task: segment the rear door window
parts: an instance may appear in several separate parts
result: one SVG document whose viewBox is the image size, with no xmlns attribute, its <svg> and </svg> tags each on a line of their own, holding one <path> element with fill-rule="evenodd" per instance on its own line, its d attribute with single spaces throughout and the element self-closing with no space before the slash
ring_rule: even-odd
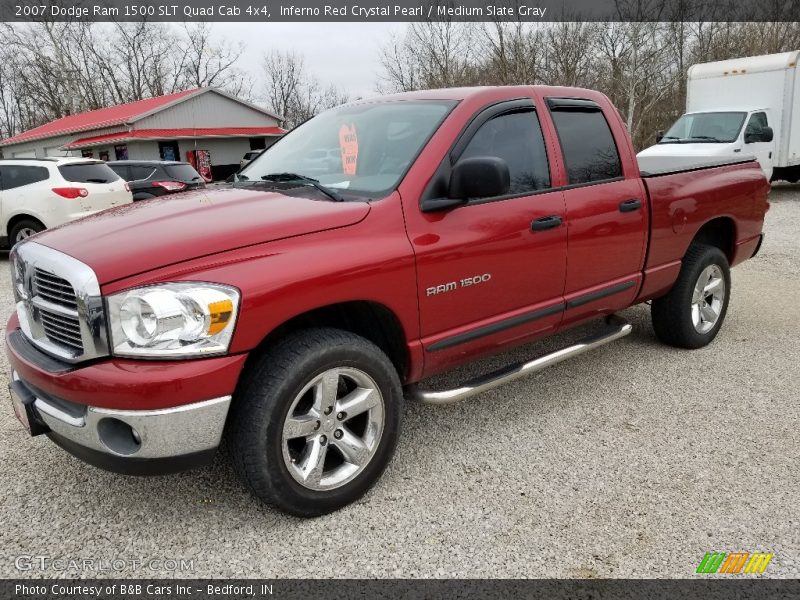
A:
<svg viewBox="0 0 800 600">
<path fill-rule="evenodd" d="M 47 168 L 42 167 L 15 165 L 2 165 L 0 168 L 0 189 L 9 190 L 21 187 L 49 179 L 49 172 Z"/>
<path fill-rule="evenodd" d="M 586 100 L 587 104 L 551 104 L 551 112 L 565 160 L 569 184 L 582 184 L 614 179 L 622 177 L 620 157 L 610 128 L 601 110 L 592 102 Z"/>
<path fill-rule="evenodd" d="M 59 171 L 66 181 L 77 183 L 96 183 L 101 184 L 116 181 L 121 178 L 105 163 L 76 163 L 62 165 L 58 167 Z"/>
</svg>

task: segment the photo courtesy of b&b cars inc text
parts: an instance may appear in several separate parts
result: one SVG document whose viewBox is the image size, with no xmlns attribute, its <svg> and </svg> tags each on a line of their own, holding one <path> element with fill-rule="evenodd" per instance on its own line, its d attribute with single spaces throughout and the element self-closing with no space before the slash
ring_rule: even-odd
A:
<svg viewBox="0 0 800 600">
<path fill-rule="evenodd" d="M 0 597 L 12 599 L 440 598 L 701 599 L 800 598 L 800 92 L 800 0 L 487 0 L 7 0 L 0 7 L 0 266 L 3 350 L 0 364 Z"/>
</svg>

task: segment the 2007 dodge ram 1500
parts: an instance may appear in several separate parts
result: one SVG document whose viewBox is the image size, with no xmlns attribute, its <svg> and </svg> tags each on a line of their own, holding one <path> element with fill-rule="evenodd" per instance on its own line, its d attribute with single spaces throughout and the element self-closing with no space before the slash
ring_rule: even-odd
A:
<svg viewBox="0 0 800 600">
<path fill-rule="evenodd" d="M 697 348 L 712 342 L 723 322 L 731 293 L 729 267 L 755 255 L 761 242 L 769 186 L 756 161 L 720 164 L 679 172 L 640 172 L 622 120 L 605 95 L 584 89 L 551 87 L 506 87 L 424 91 L 360 101 L 330 110 L 301 125 L 248 165 L 231 185 L 123 206 L 41 234 L 15 246 L 10 259 L 17 305 L 7 327 L 6 347 L 12 371 L 11 396 L 17 415 L 33 434 L 46 433 L 55 443 L 91 464 L 122 472 L 144 474 L 179 470 L 209 462 L 225 433 L 237 471 L 257 496 L 291 513 L 308 516 L 330 512 L 358 498 L 380 477 L 396 446 L 404 397 L 430 402 L 453 402 L 625 335 L 631 327 L 613 312 L 652 299 L 652 322 L 658 338 L 674 347 Z M 569 347 L 448 390 L 425 390 L 415 383 L 457 365 L 605 316 L 603 329 Z"/>
</svg>

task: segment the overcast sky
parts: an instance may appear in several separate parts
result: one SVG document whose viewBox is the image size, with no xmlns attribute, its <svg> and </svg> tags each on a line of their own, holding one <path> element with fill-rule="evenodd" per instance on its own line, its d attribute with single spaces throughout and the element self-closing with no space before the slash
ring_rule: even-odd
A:
<svg viewBox="0 0 800 600">
<path fill-rule="evenodd" d="M 374 94 L 376 81 L 380 72 L 379 50 L 392 33 L 402 34 L 407 24 L 397 23 L 372 23 L 270 23 L 262 24 L 240 23 L 214 23 L 213 30 L 215 34 L 237 44 L 240 39 L 246 44 L 246 51 L 240 60 L 240 67 L 254 74 L 258 73 L 261 56 L 270 49 L 293 50 L 304 56 L 307 70 L 324 84 L 333 83 L 347 91 L 352 98 Z M 254 84 L 254 92 L 260 95 L 262 86 L 257 80 Z"/>
</svg>

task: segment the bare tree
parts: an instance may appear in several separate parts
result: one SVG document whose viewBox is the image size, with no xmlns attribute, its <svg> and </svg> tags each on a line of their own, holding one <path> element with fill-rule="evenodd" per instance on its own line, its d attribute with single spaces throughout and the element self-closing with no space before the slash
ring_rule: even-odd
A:
<svg viewBox="0 0 800 600">
<path fill-rule="evenodd" d="M 214 38 L 210 26 L 203 24 L 182 28 L 149 22 L 114 24 L 79 22 L 60 23 L 44 21 L 22 25 L 2 25 L 0 41 L 0 133 L 5 137 L 77 111 L 89 110 L 164 94 L 193 87 L 213 85 L 247 97 L 250 89 L 249 78 L 235 67 L 244 46 L 234 46 Z"/>
<path fill-rule="evenodd" d="M 473 84 L 505 85 L 520 84 L 568 85 L 593 88 L 605 92 L 620 110 L 638 149 L 649 144 L 657 130 L 667 128 L 685 108 L 687 70 L 693 63 L 800 49 L 800 23 L 790 22 L 783 3 L 770 0 L 758 9 L 776 19 L 772 22 L 729 23 L 724 21 L 730 10 L 730 0 L 709 0 L 700 6 L 687 0 L 616 0 L 616 21 L 601 23 L 561 22 L 538 24 L 513 22 L 467 23 L 418 23 L 409 26 L 403 38 L 394 38 L 381 49 L 382 71 L 378 91 L 398 91 Z M 652 14 L 665 20 L 653 21 Z"/>
<path fill-rule="evenodd" d="M 350 99 L 345 92 L 333 85 L 324 88 L 318 79 L 306 73 L 304 57 L 294 52 L 273 50 L 265 55 L 262 60 L 262 67 L 265 84 L 265 94 L 267 102 L 273 111 L 282 116 L 284 128 L 292 128 L 323 110 L 346 102 Z"/>
</svg>

